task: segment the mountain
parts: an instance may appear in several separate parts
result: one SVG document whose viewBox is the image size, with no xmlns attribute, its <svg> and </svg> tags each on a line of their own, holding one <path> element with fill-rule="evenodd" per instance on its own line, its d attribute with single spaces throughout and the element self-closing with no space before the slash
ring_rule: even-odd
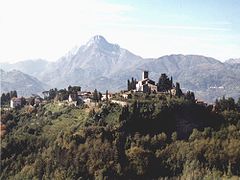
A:
<svg viewBox="0 0 240 180">
<path fill-rule="evenodd" d="M 118 91 L 126 88 L 126 81 L 132 77 L 140 79 L 142 69 L 143 70 L 150 70 L 150 77 L 157 82 L 161 73 L 168 73 L 166 74 L 173 77 L 174 82 L 178 81 L 184 91 L 191 90 L 196 92 L 197 98 L 210 102 L 224 95 L 236 98 L 240 97 L 240 64 L 232 63 L 230 62 L 237 62 L 230 60 L 224 63 L 213 58 L 197 55 L 184 55 L 178 54 L 165 56 L 157 58 L 151 58 L 145 59 L 132 53 L 116 44 L 109 43 L 103 36 L 98 35 L 91 38 L 86 44 L 79 47 L 76 47 L 54 62 L 50 63 L 44 60 L 31 60 L 25 61 L 2 67 L 9 67 L 17 69 L 34 76 L 52 88 L 65 88 L 69 85 L 78 85 L 82 86 L 82 89 L 90 90 L 97 89 L 104 92 L 105 90 L 114 91 Z"/>
<path fill-rule="evenodd" d="M 16 69 L 24 73 L 37 77 L 39 73 L 43 71 L 43 70 L 51 63 L 47 61 L 42 59 L 30 59 L 32 60 L 27 60 L 21 61 L 14 63 L 0 63 L 1 68 L 5 70 L 6 71 L 10 71 Z"/>
<path fill-rule="evenodd" d="M 127 50 L 122 48 L 116 44 L 112 44 L 106 41 L 104 37 L 98 35 L 92 38 L 84 45 L 69 52 L 64 56 L 47 68 L 44 72 L 39 75 L 39 77 L 42 81 L 47 82 L 53 86 L 60 87 L 58 86 L 65 87 L 71 84 L 80 84 L 84 88 L 91 89 L 97 88 L 101 90 L 116 90 L 123 87 L 121 82 L 117 79 L 112 77 L 116 74 L 123 71 L 125 72 L 128 69 L 133 69 L 139 64 L 144 63 L 144 59 L 139 56 L 135 55 Z M 124 84 L 126 80 L 125 78 Z"/>
<path fill-rule="evenodd" d="M 0 82 L 1 86 L 1 93 L 6 92 L 12 91 L 13 90 L 17 90 L 18 95 L 21 96 L 29 96 L 33 94 L 40 94 L 46 87 L 46 85 L 41 82 L 37 79 L 36 78 L 29 75 L 25 74 L 18 70 L 14 70 L 6 72 L 1 69 L 0 68 L 1 76 Z"/>
<path fill-rule="evenodd" d="M 240 66 L 235 66 L 223 63 L 213 58 L 195 55 L 171 55 L 169 56 L 164 56 L 142 65 L 139 67 L 148 69 L 153 74 L 153 78 L 156 79 L 159 77 L 159 72 L 165 72 L 173 77 L 174 80 L 179 82 L 184 90 L 190 90 L 196 92 L 197 97 L 201 99 L 205 100 L 209 102 L 213 102 L 217 98 L 224 96 L 222 95 L 231 96 L 237 98 L 240 94 Z"/>
<path fill-rule="evenodd" d="M 225 62 L 229 64 L 240 64 L 240 58 L 232 59 L 234 58 L 230 59 L 226 61 Z"/>
</svg>

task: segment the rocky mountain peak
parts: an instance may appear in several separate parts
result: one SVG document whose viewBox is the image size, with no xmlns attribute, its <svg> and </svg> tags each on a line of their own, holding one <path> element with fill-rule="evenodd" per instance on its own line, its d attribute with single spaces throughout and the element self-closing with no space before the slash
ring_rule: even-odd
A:
<svg viewBox="0 0 240 180">
<path fill-rule="evenodd" d="M 88 50 L 89 49 L 100 49 L 104 51 L 110 52 L 114 52 L 119 51 L 120 47 L 119 45 L 110 43 L 102 36 L 100 35 L 96 35 L 94 36 L 88 41 L 84 47 L 84 51 Z"/>
<path fill-rule="evenodd" d="M 99 35 L 96 35 L 94 36 L 88 41 L 86 45 L 88 46 L 95 45 L 95 44 L 98 45 L 103 45 L 110 44 L 103 36 Z"/>
</svg>

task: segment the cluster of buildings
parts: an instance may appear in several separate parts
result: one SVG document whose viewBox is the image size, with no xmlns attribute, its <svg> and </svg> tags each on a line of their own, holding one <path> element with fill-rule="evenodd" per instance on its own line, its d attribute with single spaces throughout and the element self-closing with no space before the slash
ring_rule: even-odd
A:
<svg viewBox="0 0 240 180">
<path fill-rule="evenodd" d="M 67 97 L 69 98 L 59 98 L 59 95 L 61 95 L 61 92 L 57 92 L 54 98 L 53 97 L 53 101 L 70 105 L 79 106 L 77 105 L 85 104 L 89 105 L 91 103 L 96 102 L 96 100 L 94 100 L 94 92 L 86 91 L 81 91 L 81 89 L 77 91 L 67 91 L 68 96 Z M 44 96 L 44 99 L 39 96 L 40 95 L 34 95 L 28 98 L 22 97 L 15 97 L 11 98 L 10 103 L 10 108 L 20 108 L 24 106 L 25 105 L 37 106 L 41 104 L 48 103 L 46 102 L 51 100 L 52 99 L 48 99 L 49 95 L 49 91 L 45 91 L 43 92 Z M 104 94 L 99 93 L 98 95 L 99 98 L 98 101 L 110 100 L 112 98 L 112 94 L 110 93 Z M 99 96 L 99 94 L 101 94 L 101 96 Z"/>
<path fill-rule="evenodd" d="M 163 91 L 159 88 L 161 88 L 159 81 L 156 85 L 155 81 L 151 80 L 149 77 L 149 72 L 147 71 L 143 71 L 141 80 L 137 81 L 133 79 L 132 78 L 132 82 L 128 81 L 128 91 L 124 91 L 124 92 L 120 94 L 123 99 L 128 99 L 132 96 L 132 92 L 155 93 L 168 93 L 171 95 L 176 96 L 179 92 L 177 91 L 181 91 L 181 94 L 184 95 L 181 90 L 180 87 L 179 83 L 176 83 L 176 87 L 172 82 L 172 77 L 170 80 L 164 73 L 160 76 L 165 75 L 165 77 L 163 81 L 167 81 L 167 88 Z M 77 86 L 73 86 L 72 88 L 70 85 L 67 91 L 66 89 L 57 91 L 57 89 L 55 89 L 54 101 L 58 101 L 60 103 L 64 103 L 70 105 L 79 106 L 77 105 L 85 104 L 89 105 L 96 102 L 95 94 L 93 94 L 97 92 L 81 91 L 81 87 Z M 26 98 L 22 98 L 24 97 L 19 98 L 15 97 L 11 99 L 10 103 L 10 107 L 13 108 L 21 107 L 26 104 L 34 106 L 37 106 L 42 103 L 45 99 L 51 100 L 51 98 L 49 99 L 51 90 L 49 91 L 43 91 L 44 99 L 37 95 L 32 96 L 34 97 Z M 106 91 L 106 94 L 97 93 L 98 98 L 97 101 L 101 101 L 110 100 L 114 102 L 113 98 L 114 94 L 108 93 Z M 205 105 L 205 103 L 203 102 L 197 102 L 196 100 L 196 103 L 200 103 Z M 195 99 L 194 96 L 193 94 L 193 98 Z M 130 86 L 130 91 L 129 89 Z"/>
<path fill-rule="evenodd" d="M 22 97 L 15 97 L 11 98 L 10 103 L 10 108 L 20 108 L 24 106 L 25 105 L 37 106 L 41 104 L 43 102 L 43 98 L 42 98 L 38 95 L 32 95 L 32 96 L 28 98 Z"/>
<path fill-rule="evenodd" d="M 134 82 L 137 84 L 135 84 L 133 89 L 130 90 L 133 90 L 135 92 L 141 92 L 146 93 L 150 92 L 154 93 L 161 92 L 165 92 L 169 93 L 173 95 L 176 95 L 176 88 L 173 84 L 172 79 L 172 77 L 170 81 L 169 79 L 170 86 L 169 90 L 165 91 L 160 91 L 158 87 L 158 84 L 155 83 L 155 81 L 150 79 L 149 76 L 149 72 L 147 71 L 143 71 L 142 74 L 142 79 L 138 81 Z"/>
<path fill-rule="evenodd" d="M 85 104 L 89 105 L 91 102 L 95 102 L 97 100 L 94 100 L 94 92 L 86 91 L 78 91 L 74 93 L 70 93 L 68 99 L 68 103 L 71 104 L 75 105 L 76 106 L 81 104 Z M 112 97 L 112 94 L 110 93 L 106 93 L 108 94 L 101 94 L 101 95 L 100 97 L 98 93 L 99 99 L 98 101 L 103 101 L 109 99 L 109 101 Z"/>
<path fill-rule="evenodd" d="M 92 93 L 87 91 L 76 91 L 78 92 L 69 94 L 68 101 L 71 105 L 72 104 L 76 106 L 84 103 L 88 103 L 87 104 L 91 102 L 92 97 Z"/>
</svg>

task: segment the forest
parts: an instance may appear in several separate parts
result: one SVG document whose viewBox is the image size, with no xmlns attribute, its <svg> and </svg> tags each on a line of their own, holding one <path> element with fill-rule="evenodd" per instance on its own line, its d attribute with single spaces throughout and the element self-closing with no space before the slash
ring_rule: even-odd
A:
<svg viewBox="0 0 240 180">
<path fill-rule="evenodd" d="M 190 99 L 154 94 L 133 95 L 128 102 L 128 106 L 123 107 L 107 101 L 97 103 L 94 108 L 85 105 L 77 106 L 60 106 L 53 101 L 38 107 L 25 107 L 21 109 L 14 109 L 6 111 L 1 108 L 1 122 L 5 125 L 6 133 L 1 139 L 1 179 L 172 179 L 227 179 L 231 178 L 239 179 L 240 173 L 240 98 L 237 102 L 232 98 L 223 98 L 216 101 L 214 107 L 197 104 Z"/>
</svg>

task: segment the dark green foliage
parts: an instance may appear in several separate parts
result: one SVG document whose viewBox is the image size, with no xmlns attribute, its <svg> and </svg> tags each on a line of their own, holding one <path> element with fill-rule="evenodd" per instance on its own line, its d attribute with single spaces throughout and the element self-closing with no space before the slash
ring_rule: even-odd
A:
<svg viewBox="0 0 240 180">
<path fill-rule="evenodd" d="M 98 100 L 101 101 L 102 97 L 102 93 L 100 92 L 98 92 Z"/>
<path fill-rule="evenodd" d="M 75 86 L 71 87 L 73 86 L 68 86 L 68 92 L 72 92 L 70 93 L 81 91 L 81 87 L 79 86 Z"/>
<path fill-rule="evenodd" d="M 237 110 L 239 106 L 238 104 L 235 104 L 235 100 L 232 98 L 231 97 L 227 99 L 225 97 L 221 98 L 223 99 L 217 100 L 216 99 L 215 106 L 216 111 L 221 112 L 225 111 L 226 110 L 228 111 L 233 110 Z"/>
<path fill-rule="evenodd" d="M 63 101 L 63 100 L 67 100 L 69 96 L 70 92 L 65 89 L 62 89 L 58 90 L 58 91 L 56 95 L 58 100 Z M 75 92 L 74 90 L 73 92 Z"/>
<path fill-rule="evenodd" d="M 108 99 L 109 94 L 107 89 L 106 92 L 106 100 L 108 103 L 109 97 Z"/>
<path fill-rule="evenodd" d="M 67 100 L 70 94 L 74 96 L 77 96 L 77 94 L 80 90 L 81 92 L 81 87 L 79 86 L 69 86 L 67 90 L 65 89 L 63 89 L 57 90 L 57 88 L 53 89 L 51 89 L 48 91 L 46 91 L 42 92 L 44 96 L 44 99 L 49 100 L 53 100 L 53 99 L 61 101 L 66 100 Z"/>
<path fill-rule="evenodd" d="M 182 92 L 180 88 L 180 85 L 177 81 L 176 86 L 176 95 L 177 97 L 181 97 L 183 93 Z"/>
<path fill-rule="evenodd" d="M 93 100 L 96 102 L 100 101 L 99 100 L 99 94 L 96 88 L 93 93 Z"/>
<path fill-rule="evenodd" d="M 8 132 L 2 139 L 1 150 L 1 179 L 159 179 L 163 177 L 167 179 L 172 178 L 193 179 L 196 173 L 199 179 L 222 179 L 227 176 L 231 178 L 240 176 L 240 120 L 239 111 L 226 108 L 221 112 L 210 111 L 207 107 L 196 104 L 184 97 L 178 98 L 152 94 L 148 95 L 138 94 L 124 107 L 108 102 L 97 108 L 71 107 L 60 107 L 52 103 L 32 109 L 26 109 L 7 111 L 2 111 L 1 122 L 6 125 Z"/>
<path fill-rule="evenodd" d="M 57 88 L 53 89 L 50 89 L 49 91 L 49 95 L 47 99 L 50 100 L 54 99 L 56 97 L 57 93 Z"/>
<path fill-rule="evenodd" d="M 10 91 L 10 98 L 17 97 L 17 91 L 15 89 L 14 91 Z"/>
<path fill-rule="evenodd" d="M 11 98 L 7 97 L 7 94 L 6 96 L 4 92 L 1 96 L 1 106 L 5 104 L 9 104 L 10 103 L 10 99 Z"/>
<path fill-rule="evenodd" d="M 13 91 L 8 92 L 5 94 L 6 93 L 2 93 L 1 98 L 1 106 L 5 105 L 9 106 L 10 102 L 10 101 L 13 97 L 17 97 L 17 91 L 15 90 Z"/>
<path fill-rule="evenodd" d="M 187 91 L 187 92 L 185 96 L 186 99 L 192 102 L 195 102 L 195 97 L 194 92 Z"/>
<path fill-rule="evenodd" d="M 170 80 L 169 77 L 164 73 L 162 74 L 161 75 L 158 82 L 157 87 L 159 92 L 166 92 L 171 89 L 172 89 L 173 86 L 172 81 L 172 76 Z"/>
<path fill-rule="evenodd" d="M 129 79 L 127 82 L 127 87 L 128 91 L 136 89 L 137 80 L 132 77 L 131 82 Z"/>
</svg>

